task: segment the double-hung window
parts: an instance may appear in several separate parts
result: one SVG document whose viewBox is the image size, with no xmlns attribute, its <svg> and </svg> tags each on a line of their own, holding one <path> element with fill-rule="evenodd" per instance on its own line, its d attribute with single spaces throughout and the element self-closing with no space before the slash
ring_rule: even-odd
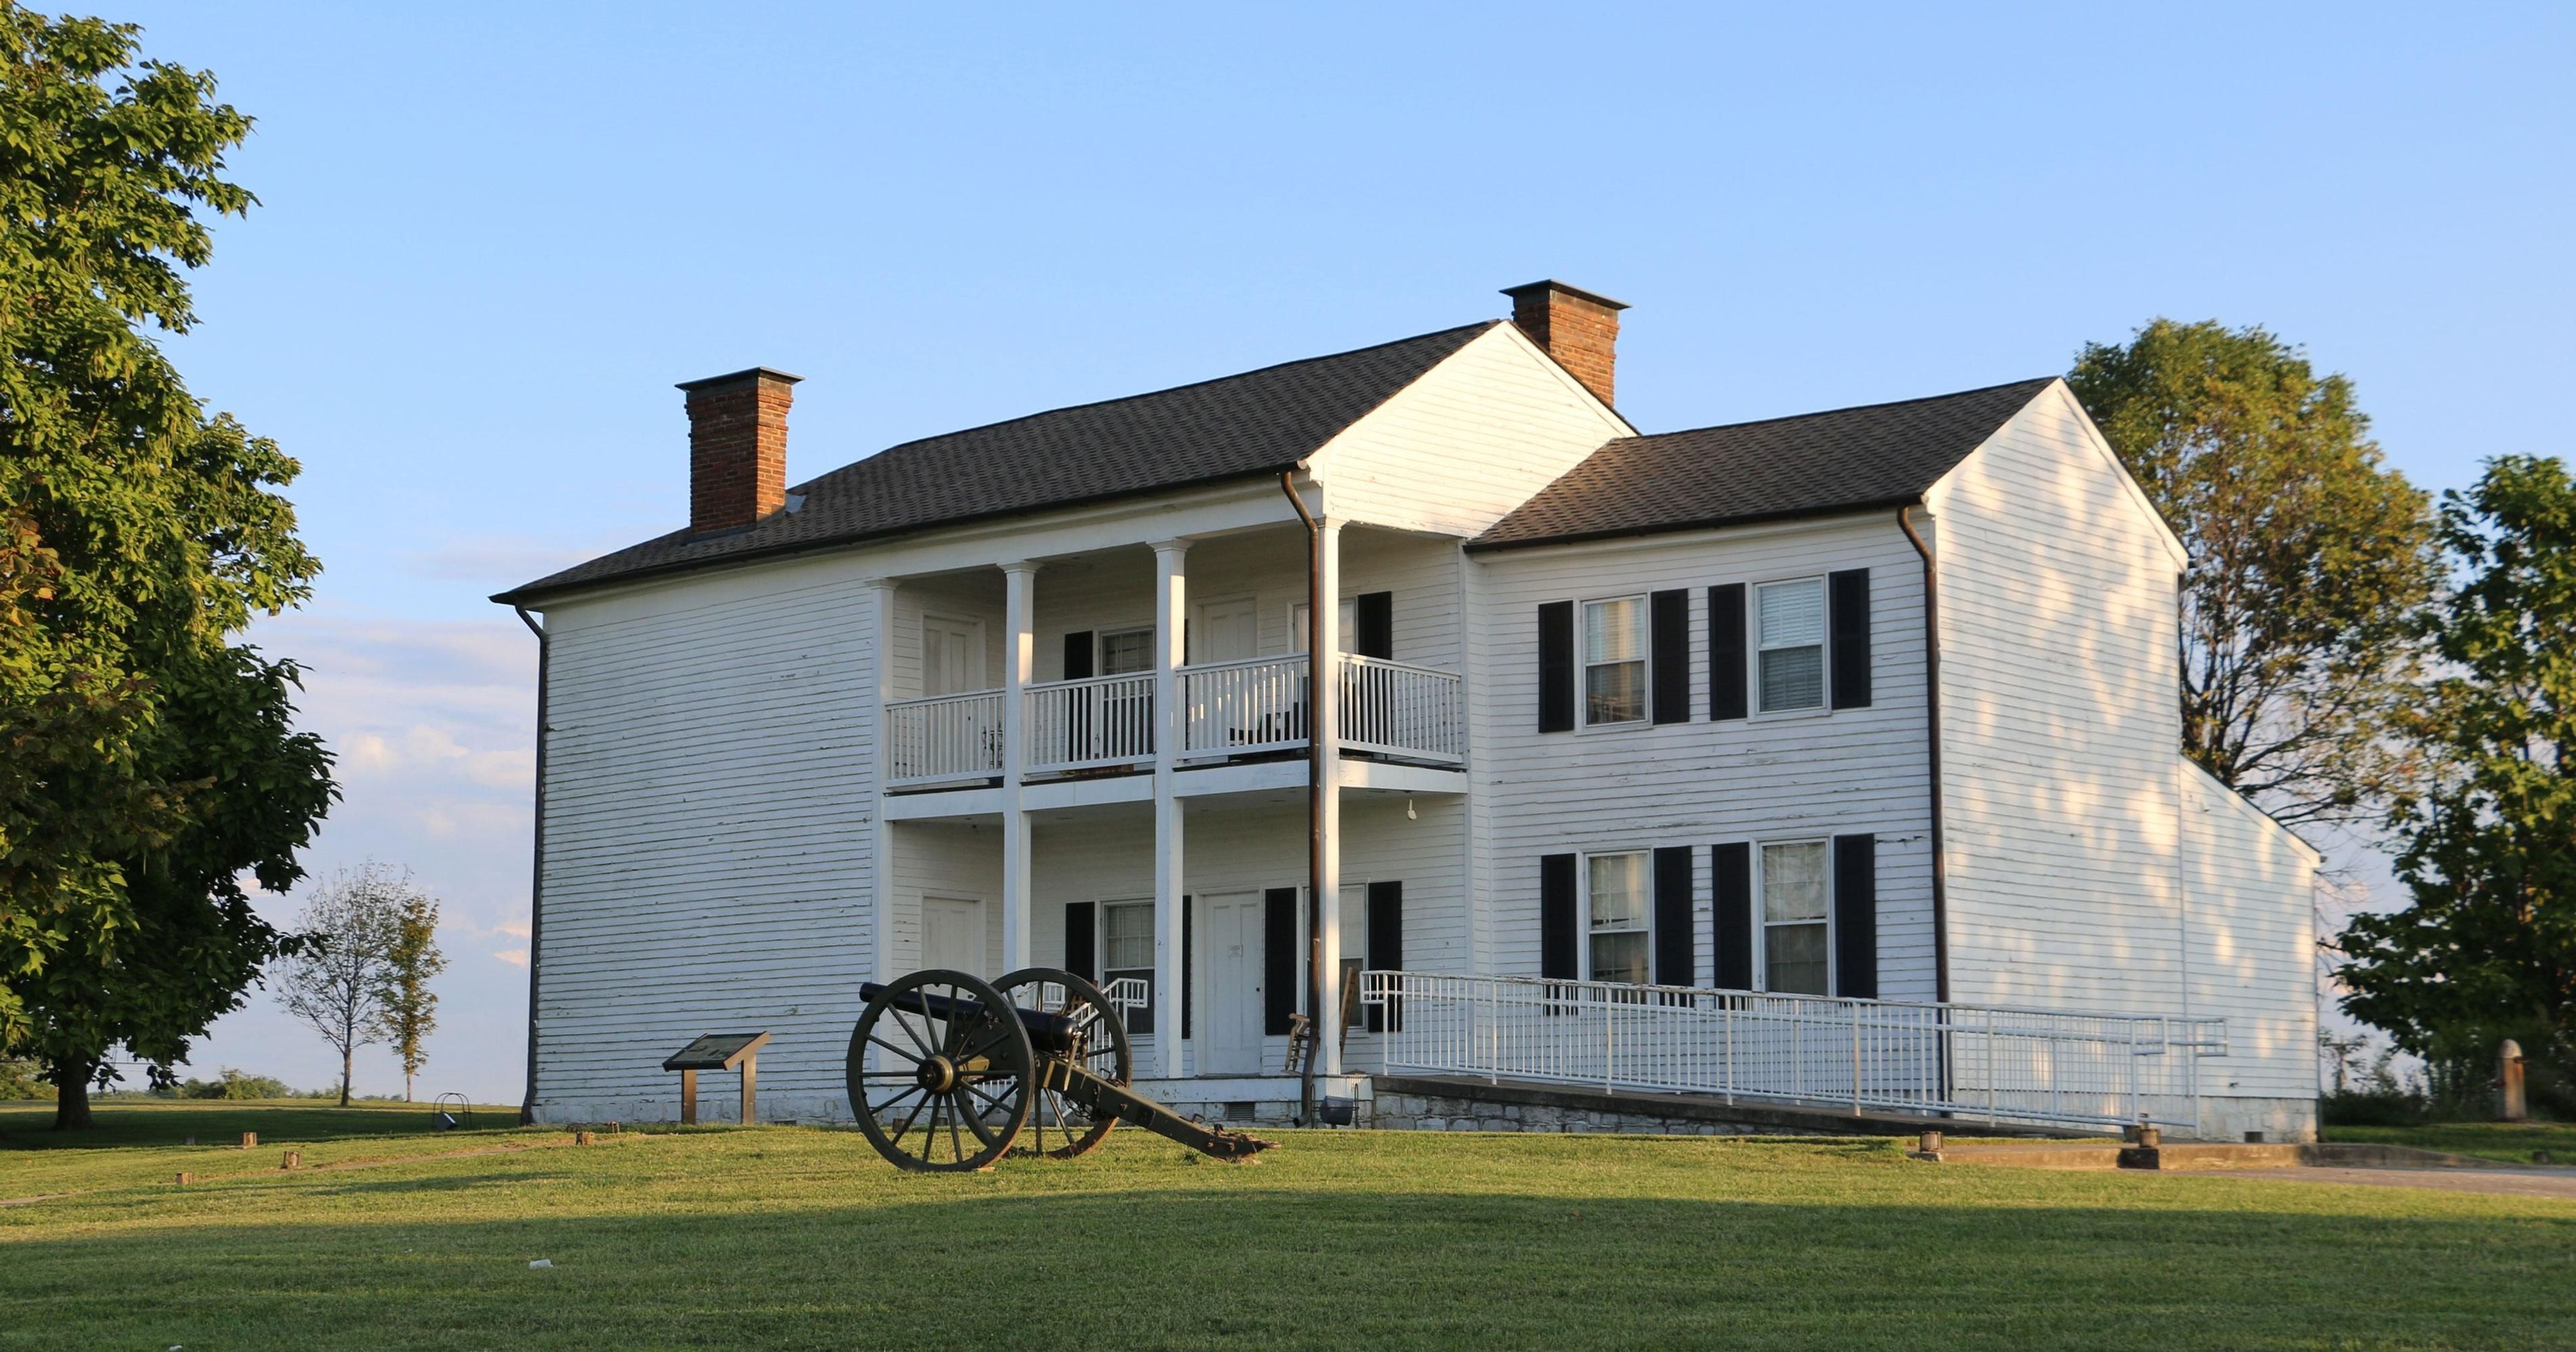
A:
<svg viewBox="0 0 2576 1352">
<path fill-rule="evenodd" d="M 1764 989 L 1772 992 L 1820 995 L 1829 994 L 1828 844 L 1822 840 L 1762 845 L 1761 850 Z"/>
<path fill-rule="evenodd" d="M 1648 854 L 1641 852 L 1590 855 L 1588 862 L 1588 976 L 1591 981 L 1644 984 L 1648 981 L 1649 941 L 1649 885 Z"/>
<path fill-rule="evenodd" d="M 1104 632 L 1099 637 L 1100 657 L 1098 669 L 1102 676 L 1149 672 L 1155 666 L 1154 643 L 1155 631 L 1151 628 Z"/>
<path fill-rule="evenodd" d="M 1825 701 L 1826 584 L 1822 578 L 1764 584 L 1758 587 L 1758 682 L 1762 712 L 1823 708 Z"/>
<path fill-rule="evenodd" d="M 1640 722 L 1646 717 L 1647 602 L 1643 596 L 1585 602 L 1582 608 L 1585 724 L 1593 726 Z"/>
<path fill-rule="evenodd" d="M 1150 1035 L 1154 1030 L 1154 1018 L 1160 1003 L 1159 995 L 1152 990 L 1155 973 L 1154 905 L 1151 900 L 1108 902 L 1100 906 L 1101 974 L 1104 983 L 1130 977 L 1144 981 L 1148 988 L 1148 1005 L 1143 1009 L 1130 1012 L 1128 1031 L 1133 1035 Z"/>
</svg>

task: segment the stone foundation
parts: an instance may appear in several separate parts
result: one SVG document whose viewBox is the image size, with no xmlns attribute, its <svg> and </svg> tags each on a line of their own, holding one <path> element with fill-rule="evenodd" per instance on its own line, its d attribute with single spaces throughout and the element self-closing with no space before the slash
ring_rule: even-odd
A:
<svg viewBox="0 0 2576 1352">
<path fill-rule="evenodd" d="M 1655 1135 L 1760 1135 L 1823 1136 L 1837 1133 L 1786 1125 L 1723 1121 L 1594 1108 L 1544 1104 L 1500 1103 L 1440 1095 L 1382 1094 L 1363 1124 L 1395 1130 L 1578 1133 Z"/>
<path fill-rule="evenodd" d="M 2243 1142 L 2248 1132 L 2260 1132 L 2265 1143 L 2312 1142 L 2318 1140 L 2317 1102 L 2313 1099 L 2283 1099 L 2204 1096 L 2201 1101 L 2199 1139 L 2216 1142 Z M 2183 1133 L 2167 1133 L 2178 1139 Z"/>
</svg>

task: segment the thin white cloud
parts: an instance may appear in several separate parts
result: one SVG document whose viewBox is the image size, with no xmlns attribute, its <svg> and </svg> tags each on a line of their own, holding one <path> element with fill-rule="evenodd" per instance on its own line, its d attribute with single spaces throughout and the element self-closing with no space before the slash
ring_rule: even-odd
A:
<svg viewBox="0 0 2576 1352">
<path fill-rule="evenodd" d="M 307 669 L 297 720 L 334 750 L 342 795 L 302 859 L 312 880 L 373 860 L 409 870 L 443 905 L 442 939 L 457 960 L 439 979 L 443 1028 L 432 1038 L 433 1082 L 472 1091 L 482 1101 L 517 1097 L 528 956 L 536 642 L 513 616 L 496 609 L 487 619 L 411 621 L 319 611 L 261 621 L 251 637 L 268 655 L 294 658 Z M 318 1084 L 336 1073 L 336 1064 L 265 995 L 219 1022 L 191 1059 L 198 1066 L 230 1064 Z M 313 881 L 283 896 L 257 895 L 256 904 L 273 922 L 291 922 Z"/>
<path fill-rule="evenodd" d="M 490 592 L 536 579 L 635 541 L 633 536 L 602 537 L 595 543 L 566 544 L 561 538 L 503 534 L 452 537 L 429 549 L 405 552 L 402 556 L 407 572 L 430 580 L 467 582 Z"/>
</svg>

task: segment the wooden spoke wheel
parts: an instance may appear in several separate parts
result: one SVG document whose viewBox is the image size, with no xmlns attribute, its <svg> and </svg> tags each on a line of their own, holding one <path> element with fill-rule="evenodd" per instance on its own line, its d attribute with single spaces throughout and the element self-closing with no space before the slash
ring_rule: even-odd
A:
<svg viewBox="0 0 2576 1352">
<path fill-rule="evenodd" d="M 1031 966 L 1004 976 L 995 983 L 1003 995 L 1021 1007 L 1064 1020 L 1068 1046 L 1042 1048 L 1041 1056 L 1065 1060 L 1103 1080 L 1123 1087 L 1132 1081 L 1132 1050 L 1123 1020 L 1094 983 L 1064 970 Z M 1048 1158 L 1069 1160 L 1090 1150 L 1109 1134 L 1118 1119 L 1072 1102 L 1056 1090 L 1041 1088 L 1032 1099 L 1030 1124 L 1033 1140 L 1025 1149 Z"/>
<path fill-rule="evenodd" d="M 966 973 L 935 968 L 910 974 L 882 988 L 870 1001 L 853 1034 L 846 1072 L 851 1105 L 861 1130 L 891 1163 L 916 1171 L 970 1171 L 985 1168 L 1008 1152 L 1030 1118 L 1035 1059 L 1029 1036 L 1007 997 L 993 985 Z"/>
</svg>

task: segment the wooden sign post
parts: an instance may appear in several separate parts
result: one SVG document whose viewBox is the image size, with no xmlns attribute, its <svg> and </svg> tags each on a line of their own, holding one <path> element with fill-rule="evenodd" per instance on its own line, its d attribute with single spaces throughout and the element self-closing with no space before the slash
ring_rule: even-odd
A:
<svg viewBox="0 0 2576 1352">
<path fill-rule="evenodd" d="M 2528 1120 L 2529 1111 L 2526 1087 L 2524 1055 L 2516 1040 L 2506 1039 L 2499 1046 L 2499 1071 L 2497 1080 L 2499 1118 L 2504 1121 L 2515 1122 Z"/>
<path fill-rule="evenodd" d="M 756 1053 L 769 1039 L 768 1032 L 716 1034 L 702 1036 L 662 1063 L 665 1071 L 678 1071 L 681 1076 L 681 1124 L 697 1124 L 697 1075 L 700 1070 L 738 1070 L 740 1077 L 740 1121 L 747 1126 L 756 1121 Z"/>
</svg>

